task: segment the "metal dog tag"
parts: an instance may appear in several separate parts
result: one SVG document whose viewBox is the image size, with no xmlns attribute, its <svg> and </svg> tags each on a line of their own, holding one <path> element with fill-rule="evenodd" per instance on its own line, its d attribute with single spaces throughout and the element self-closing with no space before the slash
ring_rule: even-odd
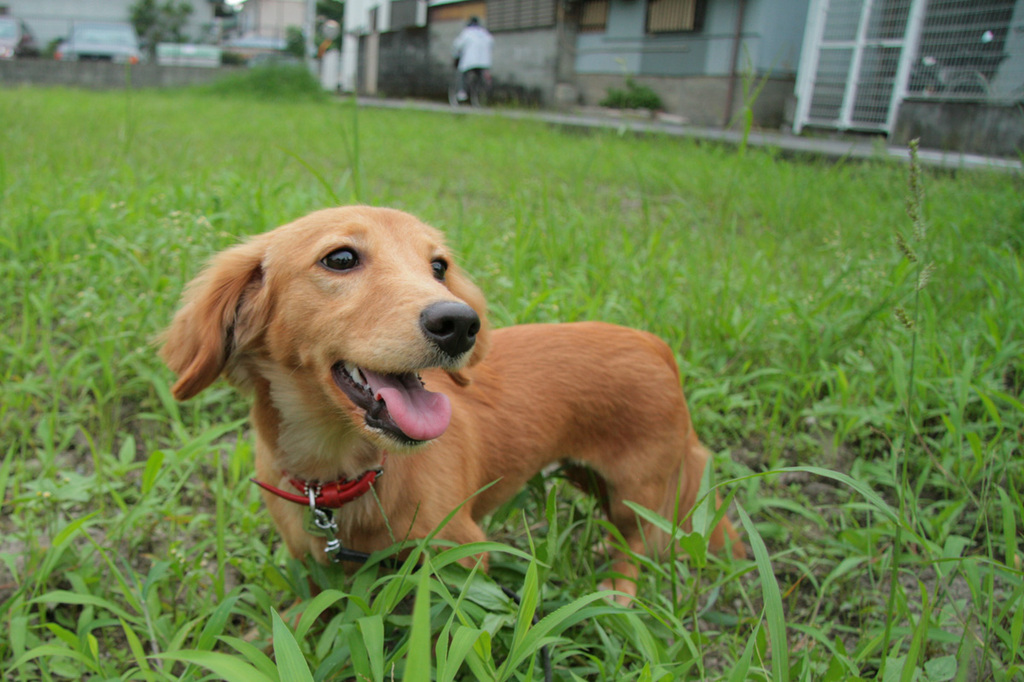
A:
<svg viewBox="0 0 1024 682">
<path fill-rule="evenodd" d="M 310 534 L 327 540 L 325 552 L 330 560 L 338 561 L 336 554 L 341 549 L 341 545 L 336 536 L 338 529 L 334 519 L 333 511 L 310 505 L 304 512 L 304 529 Z"/>
</svg>

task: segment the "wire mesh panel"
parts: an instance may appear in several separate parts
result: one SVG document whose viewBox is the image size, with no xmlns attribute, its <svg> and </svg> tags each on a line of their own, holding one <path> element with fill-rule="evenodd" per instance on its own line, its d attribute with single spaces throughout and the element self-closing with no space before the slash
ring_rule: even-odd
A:
<svg viewBox="0 0 1024 682">
<path fill-rule="evenodd" d="M 861 57 L 859 77 L 853 98 L 849 127 L 886 129 L 891 108 L 901 50 L 899 47 L 885 46 L 870 46 L 864 48 Z"/>
<path fill-rule="evenodd" d="M 818 12 L 822 13 L 813 81 L 807 91 L 806 123 L 849 129 L 886 130 L 893 104 L 902 49 L 905 42 L 912 0 L 824 0 L 815 4 Z"/>
<path fill-rule="evenodd" d="M 889 132 L 900 102 L 907 97 L 999 103 L 1024 101 L 1024 0 L 812 0 L 797 82 L 798 105 L 793 126 L 797 133 L 805 125 Z"/>
<path fill-rule="evenodd" d="M 925 13 L 914 64 L 907 90 L 909 96 L 951 100 L 982 101 L 1019 101 L 1024 94 L 1024 3 L 1019 0 L 930 0 Z"/>
<path fill-rule="evenodd" d="M 853 49 L 840 47 L 823 47 L 820 52 L 810 99 L 809 118 L 814 121 L 838 121 L 842 112 L 847 83 L 849 78 L 853 55 Z"/>
</svg>

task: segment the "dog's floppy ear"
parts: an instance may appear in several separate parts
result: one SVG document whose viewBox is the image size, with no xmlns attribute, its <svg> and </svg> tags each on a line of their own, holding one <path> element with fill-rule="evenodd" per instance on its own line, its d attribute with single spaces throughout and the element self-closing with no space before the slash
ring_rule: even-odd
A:
<svg viewBox="0 0 1024 682">
<path fill-rule="evenodd" d="M 254 240 L 228 249 L 215 256 L 209 264 L 186 288 L 181 306 L 170 325 L 160 338 L 162 345 L 160 356 L 178 378 L 171 391 L 177 400 L 189 399 L 214 382 L 224 369 L 243 332 L 251 335 L 253 325 L 261 326 L 254 318 L 256 303 L 247 300 L 257 294 L 262 285 L 263 274 L 261 266 L 265 250 L 263 240 Z M 243 323 L 248 330 L 236 328 Z M 243 303 L 250 308 L 243 313 Z"/>
<path fill-rule="evenodd" d="M 487 315 L 486 299 L 477 286 L 455 265 L 451 265 L 447 273 L 446 280 L 450 291 L 467 304 L 476 312 L 480 319 L 481 327 L 477 334 L 475 345 L 466 367 L 470 367 L 480 362 L 486 354 L 490 346 L 490 325 Z M 452 378 L 458 383 L 464 385 L 468 383 L 468 379 L 459 372 L 450 372 Z"/>
</svg>

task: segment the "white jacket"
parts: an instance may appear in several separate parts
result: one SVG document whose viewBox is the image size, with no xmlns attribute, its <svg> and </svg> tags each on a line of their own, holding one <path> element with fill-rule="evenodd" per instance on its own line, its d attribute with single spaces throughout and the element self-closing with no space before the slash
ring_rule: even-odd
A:
<svg viewBox="0 0 1024 682">
<path fill-rule="evenodd" d="M 494 40 L 491 34 L 484 28 L 478 25 L 464 27 L 453 43 L 453 56 L 459 58 L 458 69 L 463 72 L 470 69 L 479 68 L 490 69 L 492 64 L 492 49 Z"/>
</svg>

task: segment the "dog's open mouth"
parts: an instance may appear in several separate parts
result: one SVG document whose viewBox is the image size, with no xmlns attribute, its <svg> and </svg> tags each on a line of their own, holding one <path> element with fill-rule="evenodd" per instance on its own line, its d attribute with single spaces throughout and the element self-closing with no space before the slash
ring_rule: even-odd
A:
<svg viewBox="0 0 1024 682">
<path fill-rule="evenodd" d="M 332 367 L 333 378 L 338 387 L 364 412 L 367 426 L 385 432 L 397 440 L 409 444 L 415 444 L 439 437 L 446 429 L 450 421 L 451 408 L 448 396 L 426 390 L 419 376 L 413 372 L 398 374 L 381 374 L 359 367 L 347 362 L 339 362 Z"/>
</svg>

